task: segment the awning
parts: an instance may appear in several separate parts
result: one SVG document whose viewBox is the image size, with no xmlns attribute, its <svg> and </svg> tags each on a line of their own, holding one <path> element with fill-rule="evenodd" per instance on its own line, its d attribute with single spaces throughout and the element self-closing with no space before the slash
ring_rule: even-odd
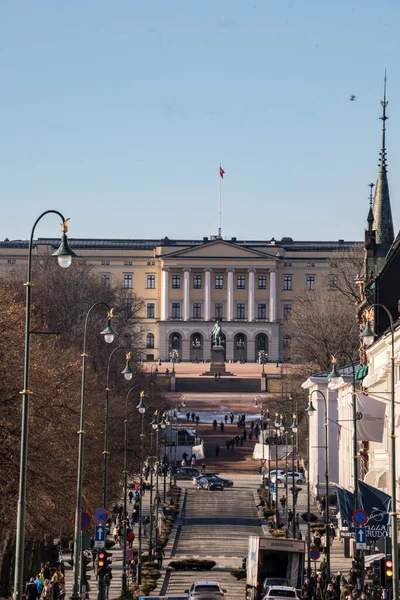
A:
<svg viewBox="0 0 400 600">
<path fill-rule="evenodd" d="M 369 366 L 367 365 L 364 366 L 359 368 L 356 373 L 356 379 L 359 381 L 364 379 L 368 374 Z"/>
</svg>

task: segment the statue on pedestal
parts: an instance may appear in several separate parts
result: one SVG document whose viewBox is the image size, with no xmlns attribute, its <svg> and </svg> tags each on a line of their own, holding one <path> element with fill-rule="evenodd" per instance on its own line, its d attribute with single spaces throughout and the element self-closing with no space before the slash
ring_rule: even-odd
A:
<svg viewBox="0 0 400 600">
<path fill-rule="evenodd" d="M 217 320 L 211 332 L 211 347 L 214 348 L 223 348 L 223 342 L 224 340 L 221 325 L 219 320 Z"/>
</svg>

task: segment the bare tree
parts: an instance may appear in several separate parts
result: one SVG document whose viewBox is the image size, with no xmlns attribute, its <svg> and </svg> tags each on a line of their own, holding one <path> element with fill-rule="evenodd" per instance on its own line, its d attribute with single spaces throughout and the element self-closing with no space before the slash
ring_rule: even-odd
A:
<svg viewBox="0 0 400 600">
<path fill-rule="evenodd" d="M 331 361 L 331 355 L 340 350 L 346 350 L 357 360 L 359 341 L 359 329 L 356 319 L 354 305 L 344 299 L 340 292 L 333 292 L 329 293 L 320 288 L 313 290 L 306 291 L 296 296 L 290 317 L 285 328 L 285 333 L 291 337 L 291 358 L 293 362 L 304 365 L 308 372 L 318 370 L 324 371 L 330 368 Z"/>
<path fill-rule="evenodd" d="M 331 273 L 326 278 L 325 285 L 330 286 L 329 276 L 337 278 L 334 281 L 335 288 L 352 304 L 360 302 L 360 291 L 355 281 L 363 274 L 364 266 L 364 252 L 363 245 L 359 244 L 350 248 L 336 251 L 332 254 L 331 261 Z"/>
</svg>

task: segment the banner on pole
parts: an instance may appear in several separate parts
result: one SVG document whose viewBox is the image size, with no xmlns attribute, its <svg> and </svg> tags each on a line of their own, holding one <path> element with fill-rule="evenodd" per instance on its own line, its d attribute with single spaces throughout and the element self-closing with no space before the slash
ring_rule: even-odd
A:
<svg viewBox="0 0 400 600">
<path fill-rule="evenodd" d="M 360 392 L 356 393 L 357 403 L 357 436 L 359 440 L 372 441 L 382 443 L 383 439 L 384 425 L 386 408 L 386 404 L 368 396 Z"/>
</svg>

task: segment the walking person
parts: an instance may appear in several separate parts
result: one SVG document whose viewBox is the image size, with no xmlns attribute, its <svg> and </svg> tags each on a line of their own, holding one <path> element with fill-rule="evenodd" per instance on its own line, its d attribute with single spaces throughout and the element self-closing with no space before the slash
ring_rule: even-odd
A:
<svg viewBox="0 0 400 600">
<path fill-rule="evenodd" d="M 288 512 L 288 526 L 290 527 L 291 524 L 293 520 L 293 513 L 292 509 L 289 509 Z"/>
<path fill-rule="evenodd" d="M 220 431 L 223 432 L 224 430 L 224 423 L 222 420 L 220 423 Z"/>
<path fill-rule="evenodd" d="M 285 512 L 286 502 L 286 498 L 287 497 L 283 496 L 280 498 L 281 510 L 282 516 L 284 516 Z"/>
<path fill-rule="evenodd" d="M 162 567 L 163 559 L 165 556 L 164 548 L 160 545 L 158 545 L 155 552 L 156 557 L 157 561 L 157 565 L 159 569 Z"/>
<path fill-rule="evenodd" d="M 225 423 L 226 425 L 228 421 L 228 416 L 226 413 L 224 417 Z"/>
<path fill-rule="evenodd" d="M 191 413 L 192 422 L 193 422 L 194 424 L 195 420 L 196 415 L 194 411 Z"/>
<path fill-rule="evenodd" d="M 219 457 L 220 447 L 218 443 L 215 446 L 215 454 L 217 458 Z"/>
<path fill-rule="evenodd" d="M 187 412 L 186 415 L 187 422 L 191 421 L 190 420 L 190 412 Z"/>
<path fill-rule="evenodd" d="M 35 583 L 35 578 L 31 577 L 29 582 L 26 587 L 25 595 L 27 600 L 37 600 L 38 596 L 38 592 L 37 587 Z"/>
<path fill-rule="evenodd" d="M 296 513 L 295 522 L 296 527 L 296 531 L 298 531 L 300 527 L 300 520 L 299 513 Z"/>
<path fill-rule="evenodd" d="M 128 494 L 129 500 L 129 504 L 132 504 L 133 496 L 133 492 L 131 489 Z"/>
</svg>

